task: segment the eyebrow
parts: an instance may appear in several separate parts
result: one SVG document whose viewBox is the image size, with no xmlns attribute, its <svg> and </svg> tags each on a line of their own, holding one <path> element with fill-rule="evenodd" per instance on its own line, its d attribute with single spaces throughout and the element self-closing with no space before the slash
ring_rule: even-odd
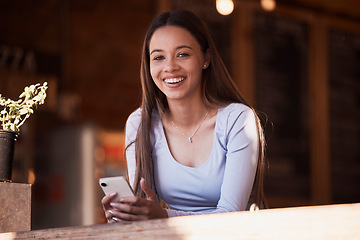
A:
<svg viewBox="0 0 360 240">
<path fill-rule="evenodd" d="M 178 49 L 187 48 L 192 50 L 192 48 L 190 46 L 184 45 L 183 45 L 176 47 L 177 51 Z M 155 52 L 161 52 L 164 50 L 158 49 L 154 49 L 154 50 L 150 52 L 150 55 L 154 53 Z"/>
</svg>

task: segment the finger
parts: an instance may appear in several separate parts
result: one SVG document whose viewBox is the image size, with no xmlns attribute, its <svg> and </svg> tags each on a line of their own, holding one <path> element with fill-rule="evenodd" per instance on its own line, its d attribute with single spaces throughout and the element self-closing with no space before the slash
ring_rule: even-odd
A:
<svg viewBox="0 0 360 240">
<path fill-rule="evenodd" d="M 146 216 L 142 215 L 131 214 L 129 213 L 123 212 L 119 212 L 118 214 L 117 212 L 116 218 L 117 218 L 121 221 L 133 221 L 146 220 L 147 218 Z"/>
<path fill-rule="evenodd" d="M 141 178 L 140 183 L 141 187 L 144 192 L 146 196 L 149 200 L 155 200 L 157 199 L 156 195 L 152 190 L 146 183 L 144 178 Z"/>
<path fill-rule="evenodd" d="M 112 193 L 103 197 L 101 201 L 102 205 L 103 205 L 104 209 L 106 209 L 110 207 L 110 205 L 109 205 L 112 200 L 114 199 L 117 194 L 115 191 L 114 193 Z"/>
<path fill-rule="evenodd" d="M 106 211 L 105 215 L 108 222 L 108 223 L 121 222 L 122 220 L 118 217 L 119 213 L 119 212 L 113 209 L 112 210 Z"/>
<path fill-rule="evenodd" d="M 108 218 L 107 216 L 108 222 L 116 222 L 117 219 L 119 221 L 117 222 L 124 221 L 132 221 L 143 220 L 147 219 L 146 216 L 139 214 L 141 215 L 135 214 L 142 211 L 140 209 L 139 207 L 131 208 L 129 212 L 128 210 L 130 209 L 126 208 L 126 206 L 131 206 L 127 204 L 117 204 L 123 206 L 118 209 L 113 209 L 108 211 L 109 213 Z M 124 210 L 122 211 L 120 211 L 120 209 Z"/>
<path fill-rule="evenodd" d="M 116 203 L 125 203 L 131 205 L 137 205 L 139 206 L 145 204 L 147 200 L 145 198 L 141 198 L 136 196 L 126 196 L 128 197 L 123 197 L 119 199 L 121 200 L 114 202 L 114 201 L 109 204 L 112 205 L 112 203 L 115 207 L 116 205 Z"/>
<path fill-rule="evenodd" d="M 120 222 L 121 220 L 116 217 L 112 217 L 111 220 L 115 222 Z"/>
<path fill-rule="evenodd" d="M 118 217 L 113 217 L 109 219 L 107 219 L 107 223 L 110 223 L 108 224 L 113 223 L 118 223 L 122 221 L 123 220 L 116 218 Z"/>
<path fill-rule="evenodd" d="M 116 209 L 114 216 L 118 216 L 117 212 L 118 213 L 126 213 L 136 215 L 147 215 L 148 213 L 148 209 L 141 206 L 127 204 L 115 203 L 111 203 L 111 207 L 112 206 L 114 210 Z M 112 211 L 111 209 L 110 211 Z"/>
<path fill-rule="evenodd" d="M 111 218 L 106 220 L 108 221 L 107 222 L 108 224 L 116 222 Z"/>
<path fill-rule="evenodd" d="M 107 211 L 105 211 L 105 217 L 107 221 L 107 223 L 112 223 L 115 221 L 111 218 L 114 217 Z"/>
<path fill-rule="evenodd" d="M 105 211 L 105 218 L 109 221 L 111 221 L 112 217 L 114 217 L 116 215 L 116 211 L 114 210 L 107 210 L 109 211 Z"/>
</svg>

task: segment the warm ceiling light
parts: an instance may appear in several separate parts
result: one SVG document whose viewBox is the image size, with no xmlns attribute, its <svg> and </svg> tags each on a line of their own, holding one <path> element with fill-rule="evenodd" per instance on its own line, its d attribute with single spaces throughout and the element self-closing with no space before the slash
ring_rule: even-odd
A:
<svg viewBox="0 0 360 240">
<path fill-rule="evenodd" d="M 275 0 L 261 0 L 261 5 L 264 10 L 269 11 L 273 11 L 275 9 L 276 5 L 276 4 Z"/>
<path fill-rule="evenodd" d="M 232 13 L 234 8 L 234 4 L 232 0 L 216 0 L 216 8 L 219 13 L 223 15 L 228 15 Z"/>
</svg>

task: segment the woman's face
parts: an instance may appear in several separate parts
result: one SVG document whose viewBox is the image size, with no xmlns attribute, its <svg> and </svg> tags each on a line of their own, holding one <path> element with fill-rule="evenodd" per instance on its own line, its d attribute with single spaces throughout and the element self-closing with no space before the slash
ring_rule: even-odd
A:
<svg viewBox="0 0 360 240">
<path fill-rule="evenodd" d="M 209 64 L 209 56 L 201 51 L 201 47 L 197 41 L 188 31 L 183 28 L 175 26 L 165 26 L 158 29 L 154 32 L 149 44 L 150 64 L 150 73 L 154 82 L 157 86 L 166 96 L 169 101 L 175 100 L 190 99 L 190 100 L 201 96 L 201 81 L 203 69 L 207 68 Z"/>
</svg>

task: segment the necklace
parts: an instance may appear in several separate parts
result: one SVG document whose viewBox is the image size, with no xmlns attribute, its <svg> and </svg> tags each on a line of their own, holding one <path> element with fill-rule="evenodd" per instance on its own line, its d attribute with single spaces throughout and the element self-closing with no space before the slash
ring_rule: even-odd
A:
<svg viewBox="0 0 360 240">
<path fill-rule="evenodd" d="M 186 135 L 181 128 L 180 128 L 176 125 L 172 119 L 170 119 L 172 123 L 179 132 L 188 139 L 189 143 L 192 143 L 192 139 L 197 132 L 200 128 L 202 124 L 206 118 L 208 114 L 208 112 L 207 112 L 199 125 L 190 137 L 186 136 Z"/>
</svg>

